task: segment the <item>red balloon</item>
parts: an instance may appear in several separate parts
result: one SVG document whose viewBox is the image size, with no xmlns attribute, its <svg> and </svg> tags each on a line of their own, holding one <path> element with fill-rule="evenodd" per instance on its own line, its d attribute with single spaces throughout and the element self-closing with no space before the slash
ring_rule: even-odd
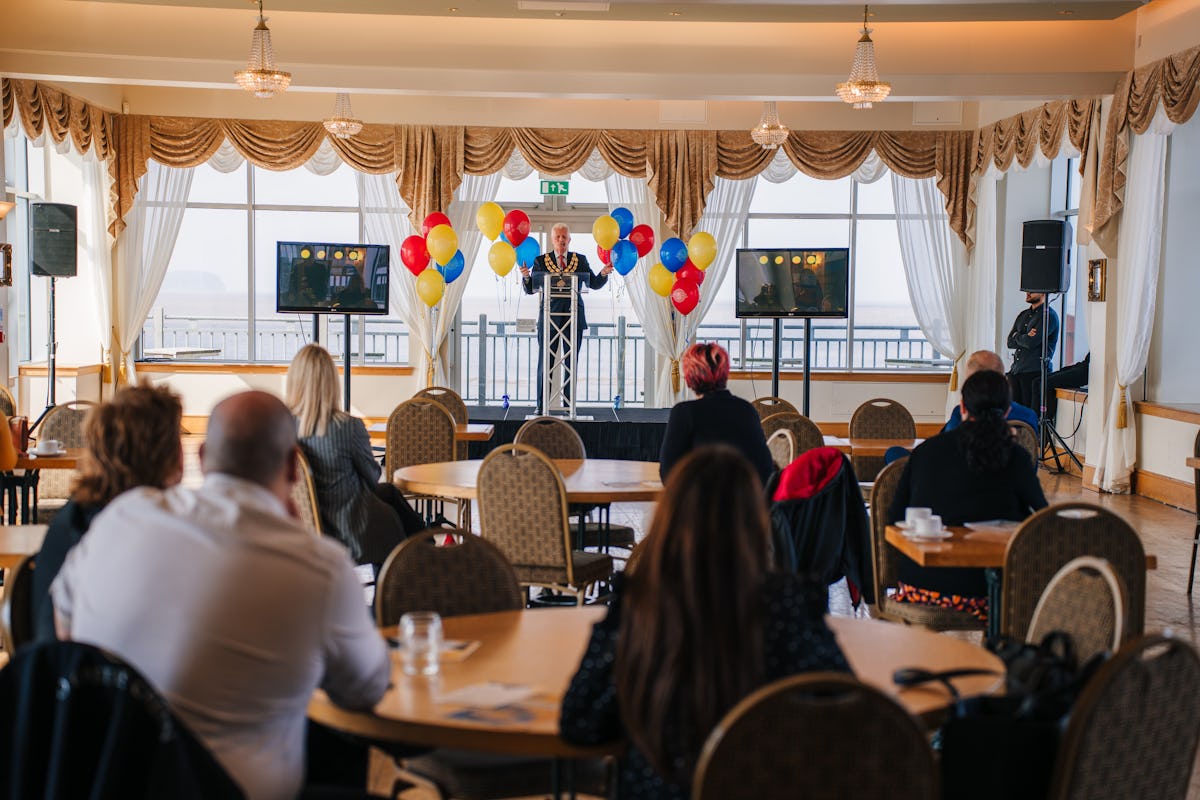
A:
<svg viewBox="0 0 1200 800">
<path fill-rule="evenodd" d="M 703 284 L 705 273 L 693 264 L 689 259 L 681 268 L 674 273 L 677 280 L 686 280 L 694 282 L 698 285 Z"/>
<path fill-rule="evenodd" d="M 653 249 L 655 240 L 653 230 L 648 224 L 641 224 L 634 227 L 629 234 L 628 240 L 635 245 L 639 258 L 643 257 Z"/>
<path fill-rule="evenodd" d="M 693 281 L 677 279 L 672 288 L 670 296 L 672 303 L 678 312 L 685 316 L 691 313 L 699 303 L 700 298 L 699 285 Z"/>
<path fill-rule="evenodd" d="M 606 266 L 611 264 L 612 250 L 607 250 L 597 245 L 597 255 L 602 264 Z"/>
<path fill-rule="evenodd" d="M 423 237 L 414 234 L 404 240 L 401 247 L 401 259 L 407 269 L 415 275 L 419 275 L 428 265 L 431 257 L 428 251 L 426 241 Z"/>
<path fill-rule="evenodd" d="M 422 236 L 427 236 L 430 230 L 438 225 L 443 224 L 452 227 L 451 222 L 447 215 L 441 212 L 433 212 L 426 217 L 422 224 Z"/>
<path fill-rule="evenodd" d="M 520 210 L 512 210 L 505 215 L 503 225 L 503 232 L 509 243 L 514 247 L 519 246 L 528 236 L 530 229 L 530 222 L 526 213 Z"/>
</svg>

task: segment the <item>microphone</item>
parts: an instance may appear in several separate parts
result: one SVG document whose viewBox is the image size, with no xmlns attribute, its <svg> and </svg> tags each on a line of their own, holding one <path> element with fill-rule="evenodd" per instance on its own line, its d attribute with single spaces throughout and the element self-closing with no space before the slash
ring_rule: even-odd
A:
<svg viewBox="0 0 1200 800">
<path fill-rule="evenodd" d="M 507 419 L 510 407 L 510 398 L 508 394 L 503 394 L 501 400 L 502 398 L 502 406 L 505 412 L 503 416 L 502 421 Z"/>
</svg>

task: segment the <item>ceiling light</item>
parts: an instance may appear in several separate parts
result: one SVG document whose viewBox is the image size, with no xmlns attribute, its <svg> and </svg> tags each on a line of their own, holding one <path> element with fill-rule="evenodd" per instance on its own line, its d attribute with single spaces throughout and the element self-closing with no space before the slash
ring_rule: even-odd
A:
<svg viewBox="0 0 1200 800">
<path fill-rule="evenodd" d="M 336 93 L 335 108 L 333 116 L 324 120 L 324 127 L 332 135 L 341 139 L 348 139 L 360 132 L 363 127 L 363 122 L 353 117 L 348 93 Z"/>
<path fill-rule="evenodd" d="M 892 84 L 880 81 L 875 61 L 874 44 L 870 37 L 871 30 L 868 26 L 869 9 L 864 5 L 864 17 L 862 35 L 856 46 L 852 67 L 847 81 L 837 85 L 836 93 L 845 102 L 857 109 L 871 108 L 873 103 L 883 101 L 890 93 Z"/>
<path fill-rule="evenodd" d="M 275 69 L 275 65 L 270 32 L 266 25 L 266 19 L 263 15 L 263 7 L 262 0 L 257 0 L 259 11 L 258 23 L 253 32 L 251 50 L 247 68 L 234 73 L 235 79 L 242 88 L 261 98 L 269 98 L 286 90 L 291 82 L 291 73 Z"/>
<path fill-rule="evenodd" d="M 780 123 L 777 108 L 776 101 L 766 101 L 763 105 L 763 113 L 759 124 L 750 131 L 751 139 L 765 149 L 775 149 L 785 142 L 790 132 L 788 128 Z"/>
</svg>

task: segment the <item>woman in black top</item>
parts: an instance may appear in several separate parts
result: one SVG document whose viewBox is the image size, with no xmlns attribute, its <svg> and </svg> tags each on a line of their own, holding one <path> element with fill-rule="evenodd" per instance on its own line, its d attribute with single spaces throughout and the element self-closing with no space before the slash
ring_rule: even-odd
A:
<svg viewBox="0 0 1200 800">
<path fill-rule="evenodd" d="M 963 422 L 959 427 L 929 439 L 914 450 L 904 468 L 888 513 L 889 522 L 903 521 L 907 507 L 929 507 L 947 526 L 994 519 L 1019 521 L 1047 505 L 1034 464 L 1027 451 L 1013 439 L 1005 416 L 1012 400 L 1009 385 L 1003 374 L 980 370 L 963 383 L 961 403 Z M 983 570 L 966 568 L 922 568 L 908 558 L 900 559 L 898 600 L 927 603 L 969 611 L 986 620 L 986 582 Z"/>
<path fill-rule="evenodd" d="M 752 464 L 764 486 L 775 468 L 758 415 L 750 403 L 734 395 L 726 389 L 729 372 L 729 354 L 717 343 L 695 344 L 682 355 L 680 366 L 687 385 L 699 399 L 678 403 L 672 408 L 660 452 L 660 475 L 665 482 L 674 464 L 694 448 L 704 444 L 727 444 L 735 448 Z"/>
<path fill-rule="evenodd" d="M 619 795 L 625 800 L 688 797 L 692 774 L 707 734 L 734 704 L 763 684 L 804 671 L 821 670 L 850 671 L 825 620 L 827 588 L 794 574 L 770 573 L 769 525 L 756 476 L 744 458 L 727 446 L 709 446 L 690 453 L 672 471 L 646 539 L 638 547 L 623 580 L 617 580 L 608 616 L 596 625 L 581 664 L 564 698 L 560 723 L 562 738 L 575 744 L 590 745 L 627 738 L 629 747 L 620 764 Z"/>
</svg>

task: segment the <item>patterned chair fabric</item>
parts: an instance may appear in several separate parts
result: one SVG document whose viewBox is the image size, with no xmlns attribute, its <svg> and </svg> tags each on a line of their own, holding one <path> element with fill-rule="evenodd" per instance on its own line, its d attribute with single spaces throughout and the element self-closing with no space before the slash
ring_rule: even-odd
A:
<svg viewBox="0 0 1200 800">
<path fill-rule="evenodd" d="M 25 556 L 7 575 L 0 623 L 2 623 L 2 640 L 5 651 L 11 656 L 18 648 L 32 640 L 34 636 L 34 620 L 32 587 L 35 564 L 35 555 Z"/>
<path fill-rule="evenodd" d="M 1100 653 L 1117 651 L 1123 638 L 1125 597 L 1120 579 L 1106 560 L 1086 556 L 1071 560 L 1052 578 L 1039 600 L 1029 627 L 1027 641 L 1038 644 L 1052 631 L 1062 631 L 1070 635 L 1078 663 L 1084 664 Z"/>
<path fill-rule="evenodd" d="M 0 411 L 5 417 L 14 416 L 16 413 L 16 403 L 13 396 L 6 387 L 0 385 Z"/>
<path fill-rule="evenodd" d="M 607 555 L 571 550 L 566 491 L 558 468 L 541 452 L 526 445 L 511 444 L 498 447 L 488 454 L 480 468 L 477 481 L 481 534 L 496 545 L 512 564 L 522 584 L 543 586 L 570 593 L 582 604 L 588 586 L 611 576 L 613 559 Z"/>
<path fill-rule="evenodd" d="M 89 401 L 74 401 L 53 407 L 46 415 L 36 430 L 36 439 L 41 440 L 59 440 L 64 448 L 82 448 L 86 446 L 83 429 L 84 423 L 88 413 L 96 404 Z M 39 471 L 37 494 L 39 505 L 45 500 L 61 500 L 64 504 L 69 495 L 77 474 L 76 470 L 53 469 Z"/>
<path fill-rule="evenodd" d="M 829 673 L 809 673 L 774 682 L 750 695 L 731 710 L 709 736 L 696 769 L 692 798 L 696 800 L 757 800 L 781 797 L 841 798 L 846 797 L 887 797 L 893 800 L 931 800 L 938 797 L 939 779 L 933 754 L 921 725 L 903 708 L 880 691 L 849 676 Z"/>
<path fill-rule="evenodd" d="M 537 449 L 552 459 L 570 459 L 581 460 L 587 457 L 584 443 L 576 430 L 565 420 L 549 416 L 540 416 L 529 420 L 522 425 L 514 437 L 514 443 L 526 445 Z"/>
<path fill-rule="evenodd" d="M 1131 642 L 1094 674 L 1074 706 L 1056 761 L 1049 797 L 1055 800 L 1083 800 L 1087 798 L 1182 798 L 1189 795 L 1189 781 L 1200 740 L 1200 661 L 1193 647 L 1182 640 L 1148 635 Z"/>
<path fill-rule="evenodd" d="M 893 601 L 888 595 L 888 591 L 897 587 L 901 554 L 886 541 L 887 515 L 908 457 L 904 457 L 884 467 L 875 479 L 870 496 L 870 508 L 876 605 L 871 616 L 922 626 L 936 631 L 955 630 L 982 630 L 984 626 L 977 617 L 966 612 L 914 603 L 901 603 Z"/>
<path fill-rule="evenodd" d="M 1126 638 L 1142 634 L 1144 624 L 1146 584 L 1146 559 L 1141 540 L 1131 526 L 1117 515 L 1101 507 L 1085 503 L 1073 502 L 1053 505 L 1034 514 L 1023 523 L 1008 545 L 1003 575 L 1000 617 L 1002 634 L 1025 641 L 1039 599 L 1055 574 L 1070 561 L 1081 556 L 1095 556 L 1107 560 L 1121 580 L 1127 592 L 1127 615 L 1124 628 Z"/>
<path fill-rule="evenodd" d="M 452 416 L 441 403 L 431 399 L 413 398 L 398 405 L 389 416 L 386 437 L 385 462 L 389 474 L 402 467 L 421 464 L 446 462 L 455 460 L 455 423 Z"/>
<path fill-rule="evenodd" d="M 381 627 L 397 624 L 403 613 L 419 610 L 432 610 L 444 617 L 522 609 L 524 605 L 522 593 L 515 571 L 502 552 L 490 542 L 470 533 L 440 528 L 416 534 L 396 547 L 383 566 L 376 585 L 375 610 L 377 624 Z M 449 534 L 454 544 L 442 544 Z"/>
<path fill-rule="evenodd" d="M 468 410 L 463 400 L 453 389 L 437 386 L 431 386 L 423 389 L 414 394 L 414 398 L 424 398 L 433 400 L 443 406 L 451 415 L 455 423 L 464 425 L 468 423 Z M 456 442 L 456 460 L 467 460 L 469 443 L 465 441 Z"/>
<path fill-rule="evenodd" d="M 852 416 L 849 425 L 849 438 L 900 439 L 912 439 L 916 437 L 915 421 L 909 411 L 902 405 L 895 401 L 884 398 L 877 398 L 866 402 L 859 406 Z M 852 464 L 860 481 L 867 482 L 873 481 L 884 465 L 884 458 L 880 456 L 870 456 L 852 455 Z"/>
<path fill-rule="evenodd" d="M 816 448 L 824 446 L 824 437 L 818 426 L 808 418 L 796 412 L 783 411 L 767 417 L 762 420 L 764 435 L 769 439 L 776 431 L 786 428 L 792 432 L 796 445 L 793 459 L 803 453 Z"/>
<path fill-rule="evenodd" d="M 1031 426 L 1024 422 L 1018 421 L 1010 421 L 1009 424 L 1014 440 L 1029 453 L 1033 462 L 1036 466 L 1041 455 L 1040 444 L 1037 434 Z"/>
<path fill-rule="evenodd" d="M 776 468 L 781 470 L 788 466 L 794 459 L 796 455 L 796 440 L 792 431 L 786 428 L 779 428 L 768 438 L 767 444 Z"/>
<path fill-rule="evenodd" d="M 292 498 L 299 512 L 302 523 L 314 533 L 320 536 L 320 517 L 313 475 L 309 462 L 305 455 L 297 449 L 298 471 L 297 480 L 292 487 Z"/>
<path fill-rule="evenodd" d="M 782 412 L 798 413 L 798 409 L 790 402 L 781 398 L 772 396 L 753 399 L 752 405 L 759 414 L 760 419 L 764 419 L 772 415 Z"/>
</svg>

